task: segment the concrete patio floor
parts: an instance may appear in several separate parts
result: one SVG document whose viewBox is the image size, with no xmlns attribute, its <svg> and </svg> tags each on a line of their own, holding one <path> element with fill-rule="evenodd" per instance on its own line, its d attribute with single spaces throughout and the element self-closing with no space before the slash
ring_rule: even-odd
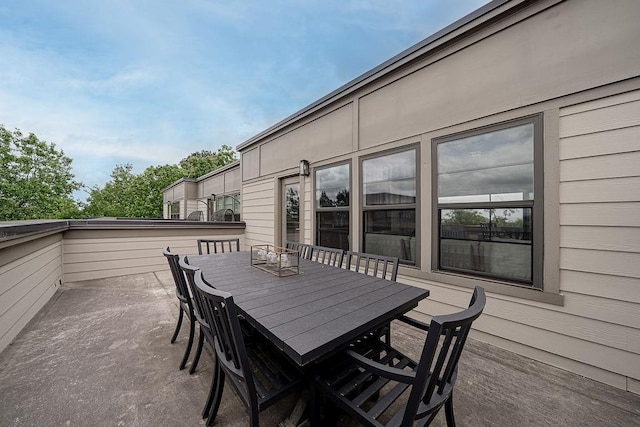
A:
<svg viewBox="0 0 640 427">
<path fill-rule="evenodd" d="M 195 426 L 204 424 L 199 415 L 207 394 L 212 373 L 211 357 L 204 353 L 195 375 L 177 369 L 187 341 L 186 327 L 173 345 L 169 343 L 179 312 L 169 271 L 65 284 L 0 356 L 0 426 Z M 640 426 L 640 396 L 610 387 L 471 339 L 461 360 L 455 394 L 456 423 L 461 426 Z M 249 422 L 245 410 L 230 388 L 226 386 L 216 426 L 244 426 Z M 421 334 L 411 328 L 393 324 L 394 343 L 416 358 L 421 348 Z M 297 396 L 290 397 L 261 414 L 261 425 L 274 426 L 290 412 Z M 432 425 L 446 426 L 442 411 Z M 340 425 L 356 425 L 346 417 L 339 417 Z"/>
</svg>

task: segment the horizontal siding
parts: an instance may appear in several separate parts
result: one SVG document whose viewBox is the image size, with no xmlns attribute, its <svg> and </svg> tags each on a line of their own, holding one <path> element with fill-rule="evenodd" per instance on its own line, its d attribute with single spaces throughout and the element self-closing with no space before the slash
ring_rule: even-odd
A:
<svg viewBox="0 0 640 427">
<path fill-rule="evenodd" d="M 632 392 L 630 385 L 640 380 L 640 268 L 640 91 L 634 91 L 561 109 L 560 116 L 560 288 L 565 298 L 561 319 L 547 313 L 559 325 L 551 328 L 555 334 L 562 334 L 564 341 L 557 341 L 557 355 L 624 376 L 624 387 Z M 557 338 L 551 334 L 545 341 L 535 345 L 548 352 Z"/>
<path fill-rule="evenodd" d="M 560 148 L 560 160 L 574 159 L 595 156 L 600 156 L 621 153 L 633 152 L 638 150 L 638 145 L 637 141 L 640 140 L 640 126 L 632 127 L 601 132 L 594 134 L 579 135 L 572 137 L 564 138 Z M 606 139 L 607 143 L 602 143 L 602 139 Z"/>
<path fill-rule="evenodd" d="M 598 372 L 599 380 L 619 386 L 625 382 L 621 379 L 628 376 L 634 377 L 640 374 L 640 356 L 628 350 L 627 335 L 632 328 L 619 326 L 577 315 L 572 316 L 560 307 L 536 303 L 524 304 L 519 300 L 500 296 L 490 295 L 483 315 L 474 324 L 474 329 L 488 336 L 500 337 L 500 346 L 531 357 L 540 351 L 553 354 L 553 365 L 579 372 L 595 367 L 597 371 L 603 370 L 610 373 Z M 411 316 L 428 318 L 434 315 L 448 314 L 464 308 L 470 296 L 470 292 L 430 282 L 421 284 L 431 291 L 430 297 L 422 302 Z M 399 281 L 420 285 L 420 281 L 406 279 L 402 276 Z M 581 369 L 576 369 L 576 365 L 583 365 Z M 508 342 L 514 345 L 503 345 Z M 548 361 L 545 357 L 539 360 Z"/>
<path fill-rule="evenodd" d="M 585 248 L 608 251 L 640 253 L 640 227 L 618 227 L 576 226 L 565 226 L 561 228 L 560 237 L 563 247 L 580 249 Z"/>
<path fill-rule="evenodd" d="M 560 269 L 615 275 L 634 278 L 640 278 L 640 254 L 636 253 L 631 253 L 608 251 L 585 249 L 561 248 L 560 259 Z"/>
<path fill-rule="evenodd" d="M 597 179 L 583 181 L 563 182 L 560 185 L 560 202 L 565 204 L 574 203 L 597 203 L 620 202 L 634 202 L 640 199 L 640 177 Z"/>
<path fill-rule="evenodd" d="M 640 227 L 640 203 L 636 202 L 617 202 L 613 203 L 586 203 L 560 204 L 560 225 L 578 225 L 595 226 L 628 227 Z"/>
<path fill-rule="evenodd" d="M 58 241 L 0 267 L 0 352 L 8 345 L 53 295 L 62 278 L 62 242 Z"/>
<path fill-rule="evenodd" d="M 560 272 L 561 288 L 561 292 L 570 292 L 576 294 L 581 294 L 604 298 L 612 300 L 627 301 L 625 302 L 640 304 L 640 279 L 595 273 L 576 271 L 564 270 Z"/>
<path fill-rule="evenodd" d="M 197 254 L 197 238 L 218 239 L 240 238 L 241 247 L 245 247 L 243 234 L 228 234 L 228 230 L 219 234 L 203 234 L 197 237 L 191 236 L 169 235 L 165 237 L 127 237 L 126 231 L 122 231 L 122 237 L 114 238 L 68 238 L 64 240 L 64 281 L 69 282 L 151 272 L 168 269 L 168 263 L 162 253 L 163 247 L 170 246 L 171 250 L 182 255 Z"/>
<path fill-rule="evenodd" d="M 561 111 L 560 130 L 560 137 L 562 138 L 580 135 L 598 133 L 610 130 L 619 129 L 629 127 L 640 126 L 640 115 L 637 114 L 640 109 L 640 100 L 635 93 L 630 93 L 628 100 L 623 100 L 623 98 L 611 97 L 608 102 L 605 100 L 592 102 L 590 107 L 591 109 L 571 114 Z M 601 101 L 601 105 L 596 103 Z M 637 98 L 633 100 L 629 99 Z"/>
<path fill-rule="evenodd" d="M 637 177 L 640 172 L 640 151 L 634 151 L 625 153 L 604 155 L 591 157 L 563 160 L 560 175 L 561 181 L 589 180 L 628 177 Z"/>
<path fill-rule="evenodd" d="M 273 178 L 243 185 L 243 219 L 246 223 L 245 236 L 246 245 L 274 244 L 275 238 L 275 186 Z"/>
</svg>

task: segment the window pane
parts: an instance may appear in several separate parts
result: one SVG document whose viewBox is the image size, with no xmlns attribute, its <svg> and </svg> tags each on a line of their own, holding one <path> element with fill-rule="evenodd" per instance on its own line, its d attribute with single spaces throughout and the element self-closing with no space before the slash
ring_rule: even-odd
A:
<svg viewBox="0 0 640 427">
<path fill-rule="evenodd" d="M 299 242 L 299 183 L 285 185 L 285 200 L 286 222 L 286 241 L 293 242 Z"/>
<path fill-rule="evenodd" d="M 446 142 L 439 143 L 437 147 L 438 191 L 438 203 L 444 203 L 502 201 L 505 200 L 533 200 L 533 165 L 534 125 L 530 123 L 523 125 Z"/>
<path fill-rule="evenodd" d="M 412 204 L 416 203 L 416 149 L 406 151 L 372 159 L 364 160 L 362 164 L 363 170 L 363 192 L 365 205 Z"/>
<path fill-rule="evenodd" d="M 415 213 L 415 209 L 404 209 L 402 210 L 391 210 L 369 211 L 364 211 L 364 252 L 374 254 L 397 257 L 405 263 L 415 264 L 416 258 L 416 243 L 415 228 L 416 222 Z"/>
<path fill-rule="evenodd" d="M 440 211 L 440 269 L 447 270 L 471 271 L 482 273 L 488 276 L 528 283 L 532 283 L 532 208 L 501 208 L 499 209 L 444 209 Z"/>
<path fill-rule="evenodd" d="M 335 211 L 333 212 L 317 212 L 316 220 L 317 226 L 317 245 L 346 250 L 349 249 L 349 211 Z"/>
<path fill-rule="evenodd" d="M 349 206 L 349 165 L 345 164 L 337 166 L 319 170 L 315 172 L 316 180 L 316 207 L 345 207 Z"/>
</svg>

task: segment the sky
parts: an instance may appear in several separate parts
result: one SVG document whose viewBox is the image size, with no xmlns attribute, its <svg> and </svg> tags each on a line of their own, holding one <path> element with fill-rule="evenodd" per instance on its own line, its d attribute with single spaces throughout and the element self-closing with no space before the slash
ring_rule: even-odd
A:
<svg viewBox="0 0 640 427">
<path fill-rule="evenodd" d="M 0 4 L 0 123 L 9 130 L 18 129 L 55 145 L 73 160 L 73 173 L 86 187 L 103 186 L 116 165 L 130 163 L 137 174 L 150 165 L 175 164 L 191 153 L 202 150 L 216 151 L 223 143 L 234 147 L 483 5 L 487 0 L 272 0 L 223 1 L 211 0 L 60 0 L 3 0 Z M 87 191 L 75 195 L 84 200 Z"/>
</svg>

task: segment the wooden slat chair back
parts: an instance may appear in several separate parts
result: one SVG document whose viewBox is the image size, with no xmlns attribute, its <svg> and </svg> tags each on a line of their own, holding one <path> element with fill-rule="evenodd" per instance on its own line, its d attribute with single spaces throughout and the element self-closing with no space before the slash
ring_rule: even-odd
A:
<svg viewBox="0 0 640 427">
<path fill-rule="evenodd" d="M 369 348 L 364 352 L 347 350 L 341 355 L 342 365 L 318 376 L 314 383 L 314 392 L 323 393 L 363 424 L 369 426 L 399 426 L 428 425 L 443 405 L 448 427 L 455 426 L 453 407 L 453 391 L 457 376 L 458 363 L 473 322 L 481 315 L 486 303 L 484 289 L 476 286 L 468 308 L 458 313 L 433 317 L 429 325 L 403 316 L 400 320 L 427 332 L 420 360 L 416 363 L 396 349 L 380 342 L 378 348 Z M 410 387 L 405 405 L 390 406 Z M 319 414 L 317 407 L 312 406 L 313 416 L 316 421 Z M 335 365 L 341 365 L 339 360 Z"/>
<path fill-rule="evenodd" d="M 345 252 L 346 260 L 346 267 L 365 274 L 383 278 L 389 280 L 396 281 L 399 262 L 399 258 L 364 253 L 349 251 Z"/>
<path fill-rule="evenodd" d="M 219 393 L 222 393 L 225 377 L 229 379 L 238 396 L 249 411 L 251 426 L 257 426 L 259 422 L 259 412 L 302 385 L 302 375 L 274 351 L 270 351 L 268 342 L 257 340 L 246 343 L 242 333 L 235 304 L 231 294 L 208 286 L 202 276 L 200 269 L 195 275 L 195 283 L 203 298 L 205 316 L 213 331 L 215 352 L 219 362 Z M 206 424 L 211 426 L 215 418 L 215 411 L 212 410 Z"/>
<path fill-rule="evenodd" d="M 305 259 L 309 260 L 312 256 L 312 247 L 311 245 L 295 242 L 285 242 L 285 248 L 295 250 L 299 252 L 301 259 Z"/>
<path fill-rule="evenodd" d="M 171 343 L 175 342 L 181 327 L 184 315 L 186 315 L 190 322 L 189 339 L 185 353 L 179 367 L 181 370 L 185 368 L 193 343 L 195 327 L 195 318 L 192 300 L 184 275 L 179 265 L 179 255 L 170 251 L 169 245 L 163 249 L 163 255 L 167 258 L 176 288 L 176 297 L 178 298 L 180 310 L 177 324 L 173 335 L 171 339 Z"/>
<path fill-rule="evenodd" d="M 179 265 L 186 278 L 186 282 L 191 292 L 193 303 L 194 314 L 199 325 L 200 331 L 197 350 L 190 369 L 190 373 L 194 373 L 198 364 L 202 351 L 205 339 L 208 342 L 212 350 L 214 349 L 214 339 L 212 330 L 204 315 L 204 300 L 195 283 L 195 275 L 199 268 L 189 265 L 187 256 L 180 257 Z M 214 371 L 209 393 L 201 416 L 205 418 L 211 410 L 212 406 L 218 407 L 220 403 L 221 393 L 217 393 L 219 386 L 219 375 L 217 365 L 219 360 L 214 355 Z"/>
<path fill-rule="evenodd" d="M 200 255 L 204 254 L 208 254 L 215 253 L 213 254 L 232 252 L 240 252 L 240 238 L 234 239 L 198 239 L 197 242 L 198 248 L 198 252 Z"/>
<path fill-rule="evenodd" d="M 331 248 L 327 247 L 317 246 L 311 246 L 311 259 L 312 261 L 337 267 L 341 268 L 343 264 L 344 252 L 342 249 Z"/>
</svg>

